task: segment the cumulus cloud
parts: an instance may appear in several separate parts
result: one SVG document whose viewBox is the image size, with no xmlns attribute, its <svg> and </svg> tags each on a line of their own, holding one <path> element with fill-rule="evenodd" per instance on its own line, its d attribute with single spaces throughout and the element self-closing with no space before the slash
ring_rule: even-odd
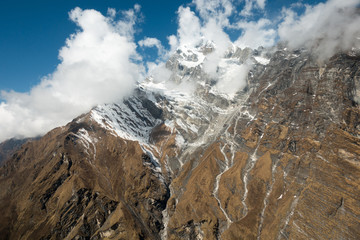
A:
<svg viewBox="0 0 360 240">
<path fill-rule="evenodd" d="M 264 9 L 265 8 L 266 0 L 256 0 L 256 2 L 259 7 L 259 8 Z"/>
<path fill-rule="evenodd" d="M 248 22 L 244 21 L 239 21 L 233 28 L 241 29 L 242 33 L 240 37 L 235 41 L 235 45 L 239 46 L 241 48 L 249 47 L 254 49 L 260 46 L 266 47 L 273 46 L 276 40 L 277 34 L 276 30 L 273 28 L 271 20 L 266 19 L 262 18 L 257 21 L 252 21 Z"/>
<path fill-rule="evenodd" d="M 237 12 L 232 0 L 193 0 L 192 4 L 196 7 L 194 11 L 189 7 L 180 7 L 178 11 L 178 29 L 176 37 L 173 35 L 169 37 L 169 44 L 173 50 L 180 46 L 185 46 L 189 48 L 195 48 L 201 44 L 212 44 L 215 48 L 211 53 L 207 54 L 203 64 L 203 70 L 212 78 L 217 80 L 216 86 L 218 91 L 229 94 L 232 94 L 246 86 L 246 78 L 250 65 L 228 64 L 223 65 L 222 60 L 229 49 L 234 46 L 226 30 L 227 29 L 237 30 L 241 33 L 238 40 L 234 43 L 242 48 L 251 47 L 255 48 L 261 45 L 273 45 L 276 34 L 275 30 L 268 30 L 269 21 L 263 19 L 258 22 L 241 22 L 231 23 L 230 18 Z M 262 8 L 266 5 L 264 0 L 258 0 L 250 3 L 258 8 Z M 235 73 L 234 77 L 230 76 Z"/>
<path fill-rule="evenodd" d="M 177 43 L 181 46 L 193 47 L 198 44 L 201 38 L 201 27 L 199 18 L 197 17 L 193 11 L 191 11 L 189 7 L 184 7 L 180 6 L 178 10 L 178 39 Z"/>
<path fill-rule="evenodd" d="M 215 46 L 215 50 L 207 55 L 203 64 L 203 69 L 210 77 L 217 79 L 219 91 L 228 92 L 232 89 L 225 86 L 236 86 L 240 89 L 245 86 L 245 78 L 252 64 L 238 65 L 232 64 L 224 68 L 227 71 L 222 71 L 221 62 L 226 52 L 233 44 L 241 48 L 249 47 L 255 49 L 261 46 L 266 47 L 274 46 L 279 39 L 287 42 L 290 48 L 308 47 L 320 57 L 324 59 L 332 56 L 335 52 L 353 47 L 359 47 L 359 11 L 356 7 L 360 5 L 360 0 L 332 0 L 312 6 L 299 2 L 291 4 L 289 9 L 283 9 L 281 16 L 274 19 L 268 19 L 264 17 L 259 17 L 259 13 L 267 13 L 266 0 L 243 0 L 243 10 L 237 10 L 235 1 L 229 0 L 193 0 L 191 5 L 195 8 L 181 6 L 178 11 L 178 26 L 177 35 L 172 35 L 168 38 L 171 51 L 182 45 L 190 48 L 194 48 L 209 41 Z M 227 30 L 232 30 L 232 37 L 238 33 L 238 38 L 232 43 Z M 300 8 L 306 6 L 304 14 L 298 15 Z M 234 79 L 229 76 L 233 73 L 242 76 Z"/>
<path fill-rule="evenodd" d="M 136 45 L 133 41 L 134 27 L 139 6 L 136 5 L 134 9 L 122 12 L 122 20 L 115 20 L 116 12 L 109 9 L 109 16 L 103 16 L 100 12 L 93 10 L 83 10 L 77 7 L 69 13 L 70 19 L 77 24 L 79 30 L 68 38 L 65 45 L 59 52 L 59 58 L 61 62 L 53 73 L 43 78 L 40 84 L 32 88 L 30 92 L 24 93 L 1 91 L 1 97 L 6 100 L 0 104 L 0 126 L 1 132 L 0 141 L 13 137 L 30 137 L 42 134 L 54 127 L 62 125 L 79 115 L 90 110 L 94 106 L 102 103 L 119 101 L 125 96 L 131 93 L 135 83 L 142 79 L 143 66 L 133 63 L 142 58 L 136 53 Z"/>
<path fill-rule="evenodd" d="M 220 60 L 223 56 L 226 50 L 232 45 L 229 36 L 224 32 L 224 27 L 228 25 L 228 17 L 232 13 L 233 9 L 230 1 L 226 0 L 212 0 L 208 1 L 200 0 L 195 0 L 194 2 L 199 15 L 198 17 L 189 7 L 180 7 L 178 11 L 178 20 L 179 24 L 178 31 L 178 40 L 171 39 L 173 42 L 179 44 L 177 45 L 193 48 L 200 44 L 204 44 L 204 41 L 208 41 L 215 45 L 215 50 L 210 54 L 208 54 L 204 63 L 204 69 L 208 74 L 212 75 L 216 74 L 216 70 Z"/>
<path fill-rule="evenodd" d="M 237 91 L 246 87 L 247 83 L 246 79 L 249 71 L 251 68 L 252 63 L 249 62 L 244 64 L 232 63 L 224 65 L 222 69 L 222 72 L 219 77 L 220 81 L 217 82 L 216 86 L 217 90 L 223 93 L 225 93 L 231 96 L 235 96 L 234 95 Z"/>
<path fill-rule="evenodd" d="M 171 35 L 167 37 L 170 48 L 170 54 L 174 52 L 179 45 L 178 39 L 175 35 Z"/>
<path fill-rule="evenodd" d="M 160 41 L 156 38 L 145 37 L 145 38 L 141 40 L 138 42 L 139 46 L 144 47 L 156 47 L 158 51 L 158 55 L 160 58 L 164 56 L 165 52 L 165 50 Z"/>
<path fill-rule="evenodd" d="M 272 46 L 276 42 L 277 34 L 276 27 L 269 19 L 261 18 L 255 21 L 248 21 L 243 18 L 234 22 L 230 22 L 230 18 L 238 13 L 232 0 L 193 0 L 196 12 L 192 11 L 189 7 L 180 7 L 178 11 L 178 19 L 179 25 L 177 37 L 171 36 L 171 45 L 174 49 L 173 45 L 194 47 L 203 39 L 213 42 L 216 47 L 214 54 L 218 56 L 207 57 L 207 59 L 213 58 L 219 59 L 226 51 L 230 47 L 232 43 L 227 32 L 228 29 L 235 30 L 239 33 L 239 38 L 233 43 L 242 48 L 248 47 L 252 48 Z M 265 8 L 266 0 L 246 0 L 245 5 L 242 11 L 248 11 L 249 16 L 253 8 L 264 10 Z"/>
<path fill-rule="evenodd" d="M 180 6 L 178 10 L 178 25 L 177 34 L 168 37 L 170 48 L 170 52 L 174 52 L 178 48 L 184 47 L 189 49 L 196 48 L 201 45 L 209 44 L 214 46 L 213 52 L 207 54 L 202 66 L 204 71 L 212 78 L 218 80 L 217 88 L 219 91 L 230 94 L 233 94 L 234 89 L 243 88 L 246 84 L 245 77 L 248 71 L 248 67 L 240 67 L 236 64 L 221 66 L 221 61 L 228 50 L 233 46 L 229 36 L 224 29 L 232 27 L 229 18 L 235 12 L 235 8 L 231 0 L 193 0 L 193 6 L 195 6 L 195 11 L 188 7 Z M 163 70 L 162 64 L 157 71 L 152 70 L 158 76 L 165 78 L 169 75 Z M 220 68 L 239 75 L 238 77 L 230 78 L 226 71 L 219 71 Z M 224 85 L 232 85 L 231 90 Z M 166 74 L 158 74 L 164 72 Z"/>
<path fill-rule="evenodd" d="M 359 6 L 360 2 L 359 0 L 329 0 L 328 2 L 319 4 L 314 6 L 307 5 L 304 14 L 299 15 L 291 9 L 283 9 L 284 20 L 279 26 L 278 33 L 281 40 L 286 42 L 292 48 L 298 48 L 305 47 L 317 54 L 320 60 L 324 60 L 330 57 L 337 52 L 351 49 L 351 47 L 360 47 L 360 27 L 360 15 L 357 7 Z"/>
<path fill-rule="evenodd" d="M 153 82 L 157 83 L 161 82 L 165 82 L 171 78 L 172 73 L 167 67 L 166 69 L 166 64 L 163 62 L 158 63 L 160 64 L 150 63 L 148 65 L 148 72 L 149 76 L 151 76 L 153 80 Z"/>
<path fill-rule="evenodd" d="M 229 24 L 227 18 L 233 10 L 233 7 L 230 1 L 226 0 L 212 0 L 208 1 L 200 0 L 194 0 L 196 12 L 189 7 L 180 6 L 177 12 L 178 16 L 178 27 L 176 35 L 170 35 L 168 38 L 170 50 L 163 54 L 163 56 L 168 56 L 173 53 L 178 47 L 185 47 L 189 49 L 195 48 L 202 44 L 210 43 L 216 46 L 214 51 L 206 56 L 206 59 L 203 65 L 206 72 L 214 77 L 216 76 L 217 67 L 226 50 L 232 45 L 229 37 L 224 30 L 224 26 Z M 169 73 L 161 74 L 158 73 L 164 72 L 164 64 L 159 63 L 147 63 L 149 71 L 149 75 L 165 76 Z M 155 39 L 151 39 L 151 41 L 141 41 L 138 43 L 142 46 L 148 45 L 154 46 L 161 45 Z M 155 70 L 158 66 L 159 70 Z"/>
<path fill-rule="evenodd" d="M 217 68 L 226 51 L 228 50 L 231 45 L 231 42 L 229 37 L 223 30 L 216 22 L 215 20 L 209 20 L 203 28 L 203 34 L 205 39 L 209 39 L 214 43 L 215 47 L 215 51 L 214 51 L 210 54 L 208 54 L 205 61 L 203 65 L 205 72 L 206 72 L 211 76 L 216 76 Z"/>
<path fill-rule="evenodd" d="M 216 46 L 216 51 L 225 51 L 231 42 L 224 29 L 230 25 L 228 18 L 233 12 L 234 8 L 230 0 L 193 0 L 198 15 L 188 7 L 180 6 L 178 10 L 178 21 L 177 40 L 175 40 L 173 35 L 169 40 L 172 40 L 171 46 L 177 44 L 180 46 L 194 47 L 204 40 L 213 42 Z"/>
<path fill-rule="evenodd" d="M 229 23 L 228 17 L 232 15 L 234 8 L 233 4 L 231 0 L 193 0 L 194 5 L 195 3 L 196 9 L 199 13 L 200 17 L 206 22 L 210 20 L 216 21 L 220 26 L 227 26 Z"/>
<path fill-rule="evenodd" d="M 245 5 L 241 12 L 240 11 L 240 15 L 245 16 L 251 16 L 253 14 L 253 10 L 256 9 L 264 10 L 266 2 L 266 0 L 245 0 Z"/>
<path fill-rule="evenodd" d="M 133 40 L 134 35 L 135 31 L 135 26 L 136 22 L 141 20 L 142 18 L 141 11 L 140 13 L 141 7 L 139 4 L 135 4 L 133 9 L 130 9 L 126 11 L 121 11 L 120 14 L 122 16 L 123 20 L 116 21 L 115 18 L 110 16 L 110 17 L 106 19 L 114 26 L 115 30 L 118 34 L 122 36 L 126 36 L 129 40 Z"/>
</svg>

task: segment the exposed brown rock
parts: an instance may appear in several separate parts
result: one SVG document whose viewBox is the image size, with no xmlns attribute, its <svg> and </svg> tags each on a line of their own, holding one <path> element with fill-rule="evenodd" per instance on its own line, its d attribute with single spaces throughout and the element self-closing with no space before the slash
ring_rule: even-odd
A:
<svg viewBox="0 0 360 240">
<path fill-rule="evenodd" d="M 29 143 L 9 161 L 5 167 L 1 169 L 1 197 L 4 211 L 1 231 L 6 238 L 15 239 L 21 238 L 32 239 L 83 239 L 87 238 L 100 239 L 106 237 L 113 238 L 140 239 L 147 238 L 156 239 L 161 228 L 161 209 L 165 207 L 168 196 L 167 188 L 143 162 L 143 152 L 137 143 L 120 139 L 106 133 L 90 122 L 86 122 L 79 124 L 74 121 L 64 128 L 55 129 L 38 141 Z M 97 132 L 96 139 L 102 139 L 84 148 L 84 144 L 76 131 L 81 128 L 87 129 L 90 134 Z M 11 220 L 12 225 L 5 222 Z"/>
</svg>

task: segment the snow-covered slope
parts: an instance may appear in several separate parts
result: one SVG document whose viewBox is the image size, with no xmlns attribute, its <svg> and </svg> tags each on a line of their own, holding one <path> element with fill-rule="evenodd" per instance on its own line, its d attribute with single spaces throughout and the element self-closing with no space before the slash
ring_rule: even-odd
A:
<svg viewBox="0 0 360 240">
<path fill-rule="evenodd" d="M 150 100 L 141 99 L 137 96 L 132 96 L 121 103 L 113 104 L 107 104 L 98 106 L 91 111 L 91 118 L 94 120 L 104 128 L 110 131 L 109 132 L 127 140 L 137 141 L 143 144 L 148 144 L 149 139 L 149 135 L 152 129 L 161 122 L 161 110 L 152 105 L 154 111 L 158 111 L 154 114 L 148 105 L 153 104 Z"/>
<path fill-rule="evenodd" d="M 189 49 L 185 47 L 179 48 L 173 56 L 167 61 L 166 66 L 172 73 L 168 79 L 158 79 L 154 80 L 151 76 L 139 84 L 134 95 L 125 100 L 121 103 L 100 105 L 91 111 L 92 119 L 111 132 L 111 133 L 128 140 L 137 141 L 141 144 L 149 145 L 150 134 L 152 129 L 156 126 L 163 123 L 174 130 L 178 134 L 179 144 L 182 143 L 183 147 L 188 144 L 199 145 L 203 142 L 208 142 L 204 140 L 209 132 L 209 127 L 214 131 L 213 120 L 222 115 L 227 114 L 232 111 L 235 105 L 238 101 L 244 101 L 249 94 L 244 94 L 243 87 L 234 90 L 241 92 L 236 99 L 220 91 L 215 83 L 226 77 L 229 73 L 236 74 L 232 69 L 236 69 L 250 59 L 252 54 L 249 49 L 243 50 L 231 47 L 224 57 L 220 62 L 219 74 L 217 78 L 206 73 L 203 69 L 203 65 L 206 60 L 206 55 L 211 54 L 215 47 L 210 43 L 206 44 L 197 48 Z"/>
</svg>

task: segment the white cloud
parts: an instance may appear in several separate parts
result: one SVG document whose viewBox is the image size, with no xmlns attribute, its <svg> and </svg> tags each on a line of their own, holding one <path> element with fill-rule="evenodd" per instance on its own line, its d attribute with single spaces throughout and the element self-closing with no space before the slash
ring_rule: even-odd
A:
<svg viewBox="0 0 360 240">
<path fill-rule="evenodd" d="M 242 29 L 242 33 L 240 37 L 235 41 L 235 45 L 239 46 L 241 48 L 249 47 L 252 48 L 256 48 L 260 46 L 267 47 L 275 45 L 275 40 L 277 36 L 276 30 L 272 28 L 272 24 L 270 20 L 262 18 L 256 22 L 252 21 L 253 22 L 248 22 L 242 21 L 238 22 L 235 27 L 239 29 Z"/>
<path fill-rule="evenodd" d="M 133 41 L 134 25 L 139 7 L 135 5 L 135 9 L 124 12 L 126 20 L 120 21 L 114 21 L 115 13 L 111 9 L 108 18 L 94 10 L 83 10 L 77 7 L 69 13 L 70 19 L 78 25 L 81 30 L 72 35 L 66 40 L 66 44 L 59 52 L 60 63 L 54 73 L 43 78 L 40 84 L 34 87 L 28 93 L 2 92 L 2 98 L 7 101 L 0 104 L 0 126 L 1 132 L 0 141 L 13 137 L 30 137 L 47 132 L 52 128 L 66 123 L 80 114 L 90 110 L 94 106 L 101 103 L 118 101 L 132 92 L 135 83 L 141 79 L 142 67 L 134 63 L 134 59 L 140 59 L 136 52 L 136 45 Z"/>
<path fill-rule="evenodd" d="M 180 46 L 185 46 L 192 47 L 196 45 L 199 41 L 201 38 L 201 27 L 199 18 L 197 17 L 193 11 L 191 11 L 189 7 L 185 7 L 185 8 L 181 6 L 178 10 L 178 29 L 177 31 L 179 40 L 177 41 Z"/>
<path fill-rule="evenodd" d="M 185 47 L 190 49 L 195 48 L 201 44 L 205 44 L 204 40 L 210 42 L 216 46 L 215 51 L 207 55 L 204 64 L 203 64 L 205 72 L 214 77 L 217 77 L 217 67 L 226 50 L 232 45 L 229 36 L 224 31 L 224 26 L 228 25 L 228 21 L 227 17 L 233 12 L 233 7 L 230 0 L 212 0 L 208 1 L 200 0 L 194 0 L 194 2 L 198 15 L 188 7 L 180 6 L 178 10 L 178 24 L 177 35 L 172 35 L 168 37 L 170 47 L 170 51 L 162 55 L 168 56 L 174 52 L 179 47 Z M 158 78 L 165 79 L 169 75 L 163 69 L 163 65 L 160 63 L 147 63 L 150 75 L 155 75 L 154 79 Z M 145 46 L 145 44 L 155 46 L 159 44 L 155 39 L 151 39 L 151 41 L 142 41 L 138 43 L 142 46 Z M 160 70 L 155 70 L 157 66 Z"/>
<path fill-rule="evenodd" d="M 173 53 L 175 51 L 179 44 L 178 41 L 178 39 L 175 35 L 171 35 L 167 37 L 168 41 L 168 42 L 170 46 L 170 53 Z"/>
<path fill-rule="evenodd" d="M 228 46 L 229 46 L 230 40 L 223 28 L 229 26 L 229 22 L 228 17 L 233 13 L 234 9 L 231 0 L 194 0 L 193 2 L 199 15 L 198 15 L 188 7 L 179 7 L 178 14 L 178 24 L 179 24 L 177 33 L 178 41 L 171 37 L 172 44 L 170 43 L 171 47 L 176 43 L 180 46 L 194 47 L 199 44 L 203 40 L 212 41 L 217 45 L 217 49 L 222 48 L 221 51 L 225 51 Z"/>
<path fill-rule="evenodd" d="M 360 0 L 330 0 L 326 3 L 322 3 L 315 6 L 305 5 L 300 2 L 291 4 L 292 9 L 299 8 L 306 6 L 305 14 L 299 16 L 291 9 L 285 9 L 282 16 L 276 19 L 258 18 L 254 14 L 266 13 L 266 0 L 244 0 L 244 7 L 238 15 L 243 18 L 234 22 L 234 14 L 238 14 L 234 1 L 230 0 L 193 0 L 194 11 L 189 7 L 180 7 L 178 13 L 179 26 L 177 36 L 169 36 L 169 43 L 172 50 L 179 46 L 196 47 L 200 42 L 211 41 L 215 46 L 215 51 L 207 55 L 203 65 L 203 70 L 212 77 L 218 80 L 218 90 L 228 92 L 226 85 L 235 86 L 229 74 L 219 73 L 221 60 L 231 43 L 227 30 L 240 33 L 234 44 L 241 48 L 249 47 L 255 49 L 261 46 L 268 47 L 275 45 L 280 35 L 281 40 L 289 41 L 289 47 L 309 47 L 324 58 L 328 58 L 340 49 L 345 49 L 359 45 L 358 33 L 360 29 L 359 14 L 355 14 L 357 5 L 360 4 Z M 245 77 L 251 65 L 242 66 L 231 66 L 225 71 L 234 72 Z M 243 87 L 244 81 L 240 81 L 238 88 Z M 256 20 L 249 21 L 248 17 Z"/>
<path fill-rule="evenodd" d="M 360 4 L 360 0 L 329 0 L 328 2 L 319 4 L 315 6 L 311 6 L 307 5 L 305 13 L 299 16 L 297 13 L 290 9 L 283 9 L 284 20 L 280 25 L 278 31 L 281 40 L 286 41 L 291 48 L 296 48 L 305 47 L 317 54 L 320 60 L 324 60 L 330 57 L 338 51 L 342 51 L 350 49 L 352 47 L 360 47 L 360 40 L 357 38 L 360 37 L 360 15 L 356 7 Z"/>
<path fill-rule="evenodd" d="M 203 0 L 193 0 L 199 13 L 199 17 L 188 7 L 180 7 L 178 13 L 178 20 L 179 24 L 178 33 L 178 40 L 175 40 L 174 37 L 171 38 L 172 44 L 169 45 L 173 46 L 175 42 L 180 46 L 186 46 L 193 49 L 195 47 L 204 40 L 212 42 L 216 47 L 214 53 L 208 54 L 204 63 L 204 69 L 208 74 L 212 75 L 216 74 L 216 68 L 225 52 L 231 44 L 230 38 L 224 31 L 224 26 L 228 25 L 228 16 L 230 16 L 233 10 L 233 7 L 230 1 L 226 0 L 211 0 L 207 1 Z"/>
<path fill-rule="evenodd" d="M 240 15 L 244 16 L 248 16 L 252 14 L 251 13 L 253 8 L 253 0 L 245 0 L 245 5 L 241 12 L 240 11 Z"/>
<path fill-rule="evenodd" d="M 116 15 L 116 9 L 112 8 L 108 8 L 108 9 L 107 13 L 109 17 L 114 18 Z"/>
<path fill-rule="evenodd" d="M 241 12 L 240 11 L 240 15 L 245 16 L 251 16 L 253 14 L 253 10 L 256 9 L 264 10 L 266 2 L 266 0 L 245 0 L 245 5 Z"/>
<path fill-rule="evenodd" d="M 236 87 L 240 88 L 244 87 L 242 76 L 235 79 L 237 80 L 232 79 L 225 73 L 219 73 L 218 70 L 222 60 L 226 52 L 232 45 L 229 35 L 225 32 L 225 28 L 230 27 L 229 17 L 233 14 L 235 9 L 231 0 L 192 0 L 196 11 L 192 11 L 189 7 L 179 7 L 178 14 L 178 25 L 177 36 L 171 35 L 168 39 L 172 51 L 179 47 L 195 48 L 200 44 L 205 44 L 209 42 L 215 46 L 214 51 L 206 55 L 206 57 L 203 63 L 203 70 L 211 77 L 219 81 L 218 90 L 230 93 L 225 85 L 228 84 L 232 85 L 230 92 L 240 90 Z M 236 65 L 229 67 L 229 71 L 240 75 L 240 68 L 241 70 L 241 76 L 246 74 L 249 68 L 245 67 L 240 67 Z M 234 91 L 234 85 L 236 89 Z"/>
<path fill-rule="evenodd" d="M 234 7 L 231 0 L 193 0 L 193 1 L 200 16 L 205 22 L 208 22 L 211 18 L 214 22 L 215 20 L 219 25 L 223 26 L 227 26 L 229 23 L 228 18 L 234 11 Z"/>
<path fill-rule="evenodd" d="M 205 39 L 208 39 L 214 43 L 215 47 L 215 51 L 214 51 L 210 54 L 207 55 L 203 65 L 204 69 L 205 72 L 214 77 L 217 75 L 217 68 L 219 64 L 221 59 L 223 58 L 225 53 L 231 45 L 231 42 L 229 36 L 224 32 L 222 27 L 218 25 L 214 19 L 210 19 L 202 29 L 202 33 Z"/>
<path fill-rule="evenodd" d="M 239 30 L 240 36 L 233 44 L 237 45 L 242 48 L 247 47 L 256 48 L 260 46 L 271 46 L 276 42 L 277 33 L 271 21 L 267 19 L 263 18 L 256 21 L 247 21 L 243 19 L 237 22 L 231 23 L 229 19 L 232 16 L 237 13 L 232 0 L 193 0 L 197 12 L 199 16 L 188 7 L 187 8 L 179 7 L 179 20 L 178 39 L 177 43 L 181 46 L 186 45 L 190 45 L 189 42 L 194 46 L 203 39 L 215 43 L 217 59 L 222 56 L 231 44 L 230 38 L 225 29 Z M 266 0 L 246 0 L 245 5 L 242 12 L 247 12 L 246 16 L 252 14 L 253 8 L 264 10 L 265 8 Z M 210 55 L 207 59 L 216 57 Z M 214 65 L 214 63 L 208 65 Z"/>
<path fill-rule="evenodd" d="M 161 43 L 159 39 L 146 37 L 142 40 L 141 40 L 138 42 L 139 46 L 144 47 L 156 47 L 158 51 L 158 56 L 161 57 L 165 54 L 165 52 L 164 48 Z"/>
<path fill-rule="evenodd" d="M 172 72 L 168 69 L 166 67 L 164 62 L 162 62 L 158 64 L 153 63 L 149 63 L 148 66 L 148 74 L 153 78 L 153 82 L 157 83 L 161 82 L 165 82 L 169 80 L 172 74 Z"/>
<path fill-rule="evenodd" d="M 247 84 L 246 79 L 249 71 L 251 67 L 251 63 L 240 64 L 232 63 L 224 64 L 222 71 L 223 72 L 220 76 L 219 80 L 216 85 L 216 87 L 220 92 L 228 94 L 228 95 L 232 96 L 239 90 L 244 88 Z"/>
<path fill-rule="evenodd" d="M 126 11 L 121 11 L 120 14 L 123 18 L 123 20 L 119 21 L 115 21 L 115 19 L 111 17 L 107 18 L 109 24 L 113 25 L 115 29 L 114 29 L 118 34 L 122 36 L 126 36 L 129 40 L 131 39 L 132 41 L 135 32 L 135 28 L 134 27 L 137 21 L 139 21 L 139 16 L 141 21 L 141 14 L 140 9 L 141 11 L 141 6 L 137 4 L 135 4 L 133 9 L 130 9 Z"/>
<path fill-rule="evenodd" d="M 256 0 L 256 2 L 260 9 L 264 9 L 265 8 L 266 0 Z"/>
</svg>

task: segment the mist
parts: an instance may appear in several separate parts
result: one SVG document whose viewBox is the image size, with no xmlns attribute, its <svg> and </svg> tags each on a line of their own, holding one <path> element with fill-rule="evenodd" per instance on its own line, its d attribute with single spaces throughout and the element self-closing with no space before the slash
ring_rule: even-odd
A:
<svg viewBox="0 0 360 240">
<path fill-rule="evenodd" d="M 305 5 L 306 10 L 303 15 L 299 15 L 292 9 L 283 9 L 283 21 L 279 24 L 278 33 L 281 40 L 287 43 L 290 48 L 294 49 L 303 47 L 311 51 L 317 56 L 320 61 L 324 61 L 332 56 L 337 52 L 351 50 L 351 48 L 360 48 L 360 16 L 358 8 L 360 1 L 358 0 L 329 0 L 328 2 L 319 4 L 314 6 Z"/>
</svg>

